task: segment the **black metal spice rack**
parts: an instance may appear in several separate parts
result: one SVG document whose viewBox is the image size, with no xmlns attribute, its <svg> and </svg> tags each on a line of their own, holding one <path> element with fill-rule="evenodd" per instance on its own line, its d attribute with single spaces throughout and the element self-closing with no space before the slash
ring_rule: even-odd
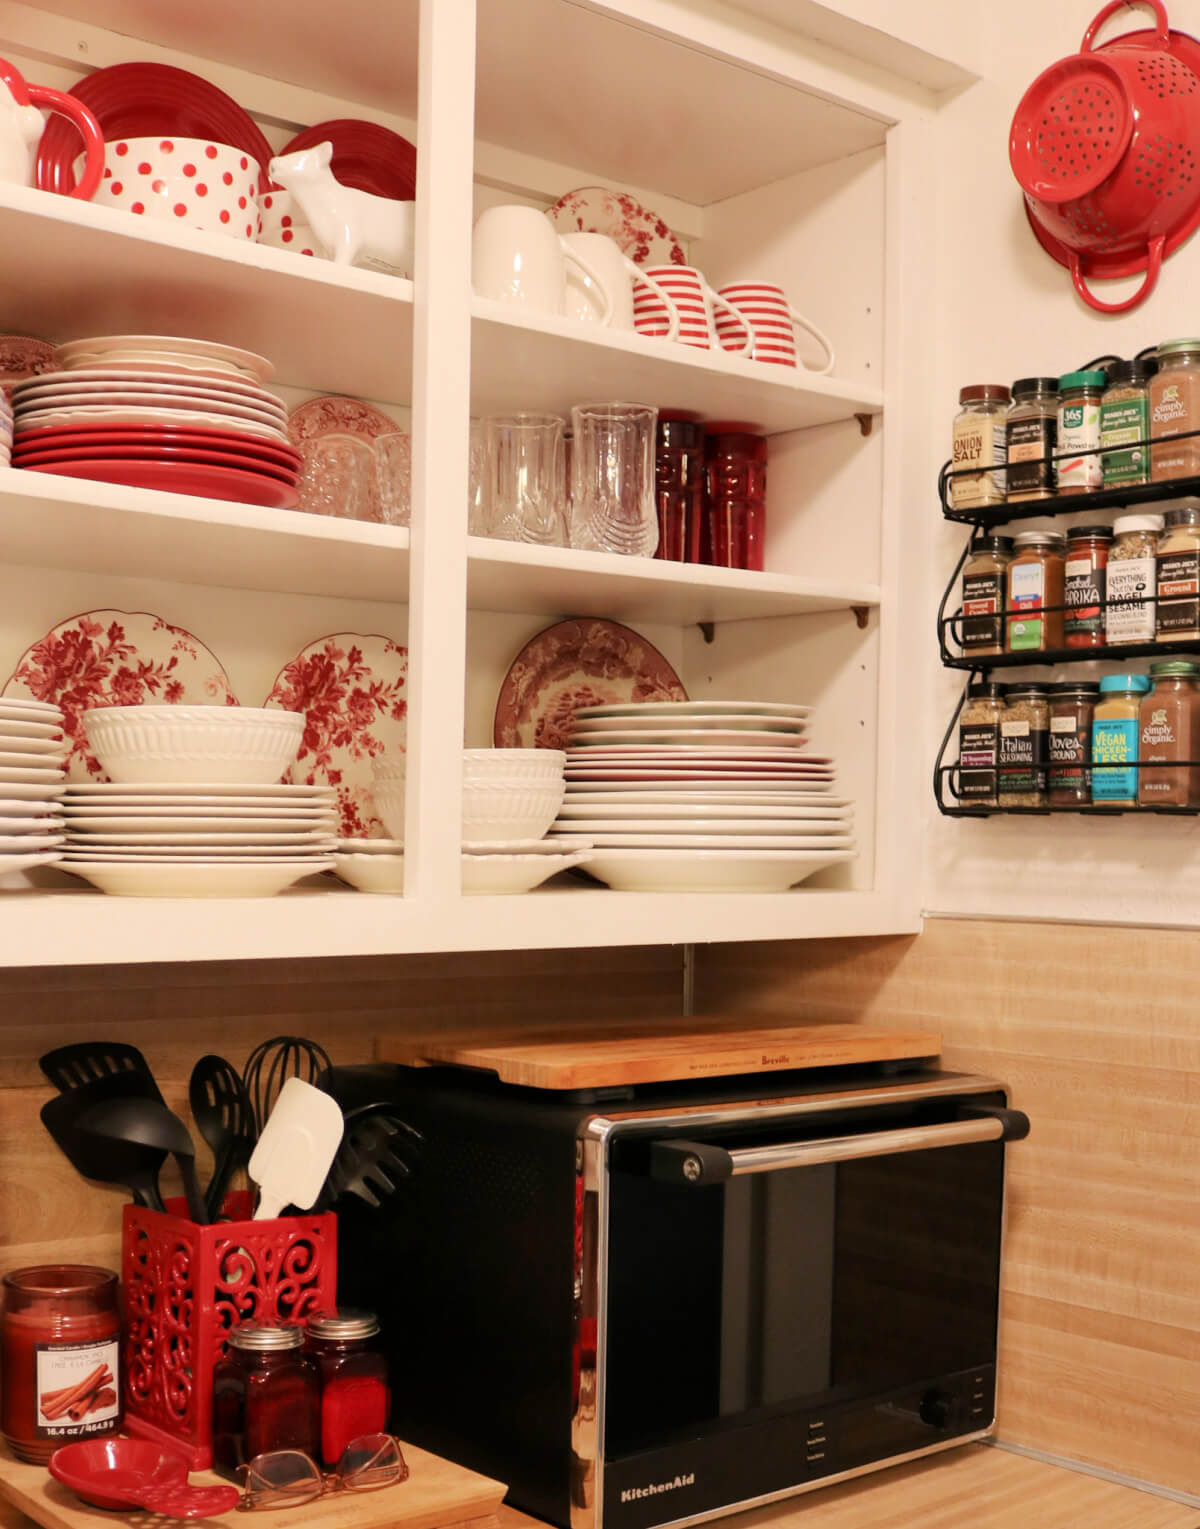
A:
<svg viewBox="0 0 1200 1529">
<path fill-rule="evenodd" d="M 1200 639 L 1167 639 L 1125 644 L 973 654 L 962 646 L 962 606 L 948 613 L 975 534 L 1020 521 L 1069 515 L 1083 524 L 1091 511 L 1127 510 L 1138 505 L 1166 505 L 1183 499 L 1200 498 L 1200 474 L 1152 483 L 1127 485 L 958 510 L 949 502 L 953 480 L 986 474 L 1007 475 L 1008 465 L 953 469 L 948 461 L 938 475 L 938 493 L 944 519 L 972 527 L 972 532 L 943 594 L 936 622 L 942 666 L 968 672 L 971 680 L 986 680 L 994 668 L 1045 667 L 1109 661 L 1125 664 L 1136 658 L 1200 657 Z M 940 746 L 933 772 L 933 791 L 940 812 L 947 817 L 1038 816 L 1066 815 L 1108 817 L 1155 815 L 1197 817 L 1200 806 L 1083 804 L 1012 807 L 973 803 L 958 794 L 959 764 L 944 762 L 967 697 L 964 689 Z M 1152 445 L 1151 439 L 1044 457 L 1036 460 L 1051 471 L 1058 461 L 1083 455 L 1103 455 Z M 1115 769 L 1138 771 L 1139 761 L 1089 765 L 1084 768 L 1092 774 Z M 990 617 L 1004 634 L 1008 617 L 1036 614 L 1007 607 Z M 1088 609 L 1145 603 L 1145 601 L 1089 601 Z M 1200 768 L 1200 761 L 1171 761 L 1170 769 Z M 1043 606 L 1036 615 L 1069 611 L 1073 606 Z M 1173 443 L 1200 435 L 1197 429 L 1170 438 Z"/>
</svg>

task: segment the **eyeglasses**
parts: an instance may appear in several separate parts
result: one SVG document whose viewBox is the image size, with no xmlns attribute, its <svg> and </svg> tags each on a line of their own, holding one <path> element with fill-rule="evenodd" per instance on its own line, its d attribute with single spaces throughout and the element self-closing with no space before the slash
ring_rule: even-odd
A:
<svg viewBox="0 0 1200 1529">
<path fill-rule="evenodd" d="M 398 1441 L 385 1433 L 357 1437 L 348 1444 L 332 1474 L 325 1475 L 307 1454 L 294 1450 L 275 1451 L 258 1455 L 239 1471 L 246 1489 L 238 1506 L 241 1511 L 292 1507 L 315 1499 L 327 1493 L 341 1490 L 370 1491 L 405 1481 L 409 1472 Z"/>
</svg>

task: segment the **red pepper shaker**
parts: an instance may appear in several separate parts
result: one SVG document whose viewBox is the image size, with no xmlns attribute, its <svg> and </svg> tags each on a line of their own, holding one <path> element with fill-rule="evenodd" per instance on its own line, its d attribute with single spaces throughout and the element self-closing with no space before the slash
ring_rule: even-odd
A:
<svg viewBox="0 0 1200 1529">
<path fill-rule="evenodd" d="M 705 451 L 705 539 L 703 560 L 714 565 L 762 571 L 764 562 L 767 438 L 740 431 L 716 431 L 707 435 Z"/>
<path fill-rule="evenodd" d="M 371 1312 L 342 1309 L 310 1317 L 308 1324 L 308 1349 L 319 1367 L 321 1379 L 321 1460 L 327 1468 L 334 1468 L 351 1440 L 362 1435 L 386 1432 L 390 1405 L 387 1363 L 374 1341 L 381 1330 L 377 1317 Z"/>
<path fill-rule="evenodd" d="M 71 1441 L 115 1434 L 121 1426 L 120 1326 L 117 1303 L 118 1274 L 93 1266 L 46 1265 L 15 1270 L 3 1277 L 4 1309 L 0 1325 L 0 1420 L 6 1442 L 18 1458 L 43 1464 L 58 1447 Z"/>
<path fill-rule="evenodd" d="M 229 1334 L 230 1354 L 215 1367 L 213 1382 L 213 1469 L 234 1477 L 238 1468 L 260 1454 L 278 1450 L 300 1450 L 315 1459 L 319 1443 L 319 1404 L 320 1382 L 317 1364 L 304 1351 L 304 1332 L 299 1326 L 246 1322 Z"/>
<path fill-rule="evenodd" d="M 659 525 L 659 541 L 655 555 L 657 559 L 696 563 L 701 562 L 701 540 L 703 505 L 704 427 L 693 421 L 665 418 L 660 415 L 656 441 L 656 502 Z"/>
</svg>

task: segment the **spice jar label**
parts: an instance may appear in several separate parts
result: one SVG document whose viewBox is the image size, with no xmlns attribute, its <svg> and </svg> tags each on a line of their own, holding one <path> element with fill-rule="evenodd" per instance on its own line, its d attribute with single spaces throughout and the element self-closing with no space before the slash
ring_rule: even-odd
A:
<svg viewBox="0 0 1200 1529">
<path fill-rule="evenodd" d="M 35 1344 L 36 1368 L 35 1433 L 38 1438 L 64 1441 L 97 1433 L 112 1433 L 111 1423 L 119 1414 L 119 1342 L 113 1338 L 82 1345 Z"/>
<path fill-rule="evenodd" d="M 1090 793 L 1091 771 L 1085 768 L 1089 758 L 1089 730 L 1078 726 L 1078 718 L 1074 715 L 1051 716 L 1050 723 L 1048 783 L 1053 798 L 1054 793 L 1070 792 L 1072 797 L 1082 801 Z"/>
<path fill-rule="evenodd" d="M 995 801 L 997 786 L 998 726 L 993 722 L 962 724 L 959 731 L 959 794 L 962 799 L 974 802 L 982 800 Z"/>
<path fill-rule="evenodd" d="M 1003 423 L 994 421 L 986 416 L 972 415 L 954 422 L 952 444 L 952 469 L 956 471 L 976 467 L 1002 467 L 1005 461 L 1006 443 Z M 1000 502 L 1004 497 L 1003 475 L 998 472 L 981 472 L 950 480 L 954 508 L 972 507 Z"/>
<path fill-rule="evenodd" d="M 1010 650 L 1041 650 L 1045 645 L 1044 637 L 1045 621 L 1041 618 L 1024 616 L 1018 617 L 1016 613 L 1039 610 L 1044 603 L 1045 571 L 1044 565 L 1038 562 L 1015 563 L 1009 568 L 1010 591 L 1010 607 L 1014 614 L 1009 621 L 1008 646 Z"/>
<path fill-rule="evenodd" d="M 1107 592 L 1106 635 L 1109 643 L 1126 643 L 1152 641 L 1155 635 L 1155 597 L 1157 574 L 1155 556 L 1110 560 L 1107 569 Z"/>
<path fill-rule="evenodd" d="M 1064 602 L 1067 608 L 1064 618 L 1064 631 L 1067 636 L 1102 633 L 1105 625 L 1103 610 L 1106 582 L 1106 569 L 1095 566 L 1091 558 L 1069 559 L 1065 566 L 1065 591 Z"/>
<path fill-rule="evenodd" d="M 1048 459 L 1054 451 L 1056 436 L 1056 423 L 1052 417 L 1033 417 L 1010 421 L 1007 427 L 1008 497 L 1012 499 L 1048 494 L 1051 486 L 1051 466 Z"/>
<path fill-rule="evenodd" d="M 1096 801 L 1134 801 L 1137 797 L 1137 769 L 1112 768 L 1137 761 L 1139 724 L 1136 718 L 1097 719 L 1093 724 L 1093 764 L 1110 768 L 1097 768 L 1094 773 L 1092 797 Z"/>
<path fill-rule="evenodd" d="M 992 651 L 999 650 L 1002 634 L 999 614 L 1003 601 L 1003 575 L 996 570 L 964 576 L 962 586 L 962 645 L 964 649 L 988 648 Z"/>
<path fill-rule="evenodd" d="M 1123 446 L 1129 449 L 1106 451 L 1101 462 L 1104 486 L 1146 483 L 1149 476 L 1149 445 L 1136 446 L 1132 443 L 1148 440 L 1150 416 L 1148 396 L 1142 395 L 1103 403 L 1101 409 L 1101 445 L 1106 448 Z"/>
<path fill-rule="evenodd" d="M 1157 560 L 1157 632 L 1159 636 L 1169 636 L 1178 633 L 1194 632 L 1200 625 L 1200 549 L 1160 554 Z"/>
<path fill-rule="evenodd" d="M 1057 481 L 1058 490 L 1088 490 L 1099 487 L 1102 481 L 1101 458 L 1097 455 L 1083 455 L 1100 447 L 1100 406 L 1097 401 L 1062 404 L 1059 411 Z"/>
<path fill-rule="evenodd" d="M 1017 793 L 1040 795 L 1046 791 L 1046 730 L 1023 720 L 1005 720 L 1000 727 L 1000 745 L 998 771 L 1001 796 L 1009 796 Z"/>
</svg>

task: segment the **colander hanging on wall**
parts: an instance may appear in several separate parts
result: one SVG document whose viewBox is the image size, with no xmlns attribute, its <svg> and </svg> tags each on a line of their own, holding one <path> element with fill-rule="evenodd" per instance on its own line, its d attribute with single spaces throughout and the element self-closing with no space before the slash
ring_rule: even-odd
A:
<svg viewBox="0 0 1200 1529">
<path fill-rule="evenodd" d="M 1093 308 L 1106 313 L 1126 312 L 1144 301 L 1154 289 L 1164 260 L 1200 225 L 1200 41 L 1170 28 L 1162 0 L 1113 0 L 1100 11 L 1083 36 L 1080 52 L 1053 65 L 1036 79 L 1017 106 L 1010 137 L 1010 165 L 1025 194 L 1025 211 L 1041 246 L 1069 270 L 1079 296 Z M 1112 15 L 1136 5 L 1154 12 L 1156 28 L 1124 34 L 1097 48 L 1092 47 L 1098 31 Z M 1089 289 L 1089 280 L 1125 277 L 1145 271 L 1145 281 L 1132 298 L 1106 303 Z"/>
</svg>

